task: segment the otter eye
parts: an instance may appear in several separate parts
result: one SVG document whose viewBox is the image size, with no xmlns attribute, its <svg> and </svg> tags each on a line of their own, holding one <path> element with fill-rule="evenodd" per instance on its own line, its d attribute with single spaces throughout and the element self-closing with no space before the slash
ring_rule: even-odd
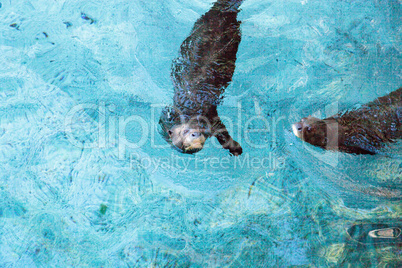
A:
<svg viewBox="0 0 402 268">
<path fill-rule="evenodd" d="M 183 131 L 183 134 L 187 134 L 189 131 L 189 129 L 187 129 Z"/>
<path fill-rule="evenodd" d="M 168 130 L 168 134 L 171 135 L 172 135 L 173 132 L 170 130 Z"/>
</svg>

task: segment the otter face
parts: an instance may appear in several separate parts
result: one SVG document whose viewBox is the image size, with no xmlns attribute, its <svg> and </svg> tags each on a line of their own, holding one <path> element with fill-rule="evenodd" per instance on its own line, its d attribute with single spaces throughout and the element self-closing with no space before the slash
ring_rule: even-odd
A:
<svg viewBox="0 0 402 268">
<path fill-rule="evenodd" d="M 316 146 L 325 147 L 327 143 L 327 126 L 324 120 L 321 120 L 317 118 L 309 116 L 309 117 L 301 119 L 301 121 L 292 125 L 293 133 L 299 138 L 311 144 Z"/>
<path fill-rule="evenodd" d="M 168 133 L 172 142 L 173 146 L 180 150 L 181 152 L 191 154 L 200 151 L 203 147 L 206 140 L 205 136 L 198 127 L 193 127 L 187 123 L 182 124 L 172 127 L 168 132 Z"/>
</svg>

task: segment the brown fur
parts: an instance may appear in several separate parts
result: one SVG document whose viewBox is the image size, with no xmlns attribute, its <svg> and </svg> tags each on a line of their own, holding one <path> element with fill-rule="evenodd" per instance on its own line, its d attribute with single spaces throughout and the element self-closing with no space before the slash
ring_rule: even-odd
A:
<svg viewBox="0 0 402 268">
<path fill-rule="evenodd" d="M 215 136 L 223 147 L 235 155 L 242 154 L 242 147 L 231 138 L 226 128 L 218 116 L 217 107 L 220 103 L 225 89 L 231 80 L 235 67 L 236 55 L 240 41 L 240 23 L 237 19 L 238 7 L 242 0 L 218 0 L 213 7 L 196 22 L 190 35 L 181 45 L 179 57 L 173 62 L 171 75 L 175 91 L 172 107 L 166 107 L 163 111 L 159 122 L 161 127 L 161 134 L 168 143 L 181 152 L 186 153 L 194 153 L 202 149 L 203 143 L 209 136 Z"/>
<path fill-rule="evenodd" d="M 392 142 L 396 139 L 402 138 L 402 88 L 397 89 L 399 90 L 394 91 L 367 104 L 358 109 L 339 114 L 322 120 L 312 117 L 308 117 L 293 125 L 294 134 L 307 142 L 325 149 L 337 150 L 349 153 L 362 154 L 375 154 L 388 143 Z"/>
</svg>

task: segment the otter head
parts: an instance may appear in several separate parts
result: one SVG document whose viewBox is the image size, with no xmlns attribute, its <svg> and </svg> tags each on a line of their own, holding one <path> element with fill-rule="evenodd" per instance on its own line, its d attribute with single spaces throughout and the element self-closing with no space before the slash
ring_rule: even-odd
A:
<svg viewBox="0 0 402 268">
<path fill-rule="evenodd" d="M 203 148 L 206 138 L 204 134 L 201 129 L 195 126 L 191 126 L 188 122 L 183 124 L 177 125 L 172 128 L 168 130 L 168 132 L 172 145 L 181 152 L 190 154 L 195 153 L 199 151 Z"/>
<path fill-rule="evenodd" d="M 162 112 L 162 114 L 159 123 L 161 127 L 160 133 L 165 140 L 175 149 L 182 153 L 192 154 L 200 151 L 203 147 L 207 138 L 210 136 L 209 131 L 206 130 L 199 121 L 182 114 L 176 109 L 170 107 L 166 107 Z"/>
<path fill-rule="evenodd" d="M 313 145 L 321 147 L 325 147 L 327 144 L 327 125 L 325 121 L 314 117 L 309 116 L 309 117 L 301 119 L 301 121 L 296 123 L 292 125 L 293 133 L 299 138 Z"/>
</svg>

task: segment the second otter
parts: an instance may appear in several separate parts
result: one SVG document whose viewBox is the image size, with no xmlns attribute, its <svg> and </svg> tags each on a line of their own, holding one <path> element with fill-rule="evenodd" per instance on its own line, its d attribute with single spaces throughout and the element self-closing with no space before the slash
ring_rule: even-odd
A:
<svg viewBox="0 0 402 268">
<path fill-rule="evenodd" d="M 396 139 L 402 138 L 402 87 L 397 90 L 392 92 L 388 95 L 379 98 L 363 106 L 359 109 L 336 115 L 322 120 L 310 116 L 301 120 L 300 122 L 293 124 L 292 128 L 295 135 L 305 141 L 313 145 L 326 149 L 333 150 L 337 150 L 348 153 L 363 154 L 376 154 L 387 143 L 393 142 Z"/>
</svg>

